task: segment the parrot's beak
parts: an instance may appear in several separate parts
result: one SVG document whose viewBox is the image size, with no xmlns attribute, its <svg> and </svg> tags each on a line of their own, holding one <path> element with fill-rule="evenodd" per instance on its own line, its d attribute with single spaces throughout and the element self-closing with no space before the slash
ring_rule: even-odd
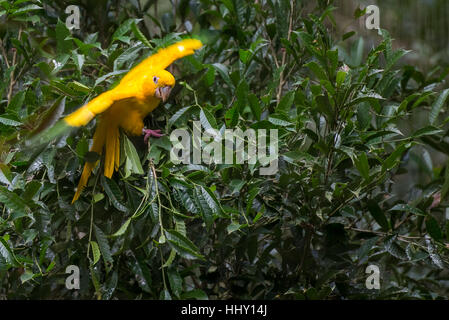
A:
<svg viewBox="0 0 449 320">
<path fill-rule="evenodd" d="M 155 96 L 160 99 L 164 102 L 168 99 L 169 96 L 172 88 L 171 86 L 163 86 L 165 87 L 160 87 L 156 89 Z"/>
</svg>

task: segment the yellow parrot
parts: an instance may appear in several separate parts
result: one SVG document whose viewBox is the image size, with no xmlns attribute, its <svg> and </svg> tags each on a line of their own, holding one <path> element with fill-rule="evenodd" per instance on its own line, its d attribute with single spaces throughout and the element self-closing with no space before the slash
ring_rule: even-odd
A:
<svg viewBox="0 0 449 320">
<path fill-rule="evenodd" d="M 185 56 L 193 54 L 195 50 L 202 47 L 202 43 L 195 39 L 186 39 L 160 50 L 155 54 L 147 58 L 127 73 L 116 87 L 98 96 L 85 105 L 61 120 L 56 126 L 80 127 L 85 125 L 99 114 L 99 119 L 93 139 L 93 144 L 90 151 L 101 154 L 105 146 L 105 154 L 104 175 L 110 179 L 113 173 L 118 170 L 120 154 L 120 127 L 129 135 L 144 135 L 145 143 L 150 136 L 161 137 L 160 130 L 145 129 L 143 119 L 158 106 L 161 100 L 166 101 L 175 83 L 173 75 L 164 69 L 176 60 Z M 75 194 L 73 198 L 72 204 L 78 199 L 83 189 L 87 185 L 88 179 L 97 162 L 86 162 Z"/>
</svg>

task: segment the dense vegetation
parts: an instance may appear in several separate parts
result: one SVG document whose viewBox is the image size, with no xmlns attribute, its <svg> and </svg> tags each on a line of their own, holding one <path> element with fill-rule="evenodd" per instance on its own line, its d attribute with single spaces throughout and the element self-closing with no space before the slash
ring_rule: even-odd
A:
<svg viewBox="0 0 449 320">
<path fill-rule="evenodd" d="M 430 151 L 448 154 L 445 80 L 448 69 L 436 68 L 426 75 L 414 67 L 397 65 L 408 51 L 394 48 L 388 31 L 380 30 L 376 46 L 366 53 L 355 32 L 336 39 L 332 1 L 288 1 L 284 0 L 240 1 L 229 0 L 173 1 L 32 1 L 0 1 L 0 298 L 163 299 L 312 299 L 447 298 L 449 225 L 445 216 L 449 186 L 449 166 L 433 166 Z M 43 129 L 116 84 L 127 70 L 153 52 L 188 35 L 201 38 L 206 46 L 196 54 L 178 61 L 171 69 L 178 81 L 169 101 L 150 115 L 147 125 L 169 133 L 176 128 L 192 129 L 192 121 L 200 121 L 203 128 L 279 129 L 279 171 L 273 176 L 259 176 L 261 164 L 175 165 L 170 160 L 171 143 L 168 135 L 144 145 L 141 138 L 123 138 L 121 170 L 108 180 L 97 169 L 80 200 L 70 205 L 84 161 L 93 156 L 88 151 L 95 123 L 62 137 L 37 153 L 19 147 L 30 131 Z M 396 191 L 401 177 L 408 174 L 412 162 L 424 176 L 424 183 L 406 186 L 406 196 Z M 367 290 L 365 267 L 374 264 L 381 268 L 381 290 Z M 66 266 L 78 265 L 82 273 L 80 290 L 66 290 Z M 67 29 L 65 8 L 72 3 L 81 9 L 80 30 Z M 419 110 L 422 127 L 409 132 L 400 126 Z M 364 12 L 358 9 L 354 18 L 363 19 Z"/>
</svg>

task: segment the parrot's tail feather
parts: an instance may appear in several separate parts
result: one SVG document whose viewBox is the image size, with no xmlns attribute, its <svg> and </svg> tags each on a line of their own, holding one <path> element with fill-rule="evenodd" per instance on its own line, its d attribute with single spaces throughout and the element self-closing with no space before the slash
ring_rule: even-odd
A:
<svg viewBox="0 0 449 320">
<path fill-rule="evenodd" d="M 109 178 L 111 178 L 115 168 L 117 171 L 119 164 L 120 145 L 119 138 L 119 130 L 118 126 L 114 125 L 109 125 L 107 129 L 106 143 L 105 160 L 104 175 Z"/>
<path fill-rule="evenodd" d="M 91 152 L 95 152 L 101 155 L 104 144 L 105 145 L 106 141 L 109 137 L 107 136 L 108 132 L 108 124 L 104 121 L 100 120 L 97 126 L 94 136 L 93 140 L 93 144 L 90 150 Z M 98 161 L 95 162 L 86 162 L 75 194 L 72 201 L 72 205 L 76 201 L 77 201 L 82 191 L 87 184 L 89 178 L 92 171 L 95 167 L 97 165 Z"/>
<path fill-rule="evenodd" d="M 115 171 L 118 171 L 120 163 L 120 136 L 118 128 L 117 130 L 116 140 L 115 151 Z"/>
<path fill-rule="evenodd" d="M 86 162 L 77 188 L 76 192 L 72 200 L 72 204 L 77 201 L 88 181 L 90 175 L 94 167 L 96 166 L 97 162 Z"/>
</svg>

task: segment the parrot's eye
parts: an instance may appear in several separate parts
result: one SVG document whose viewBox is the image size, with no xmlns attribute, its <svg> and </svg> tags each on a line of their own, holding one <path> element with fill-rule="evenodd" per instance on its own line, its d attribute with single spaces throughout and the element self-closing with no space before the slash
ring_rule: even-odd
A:
<svg viewBox="0 0 449 320">
<path fill-rule="evenodd" d="M 153 81 L 155 84 L 159 84 L 158 83 L 159 78 L 155 76 L 153 77 Z"/>
</svg>

